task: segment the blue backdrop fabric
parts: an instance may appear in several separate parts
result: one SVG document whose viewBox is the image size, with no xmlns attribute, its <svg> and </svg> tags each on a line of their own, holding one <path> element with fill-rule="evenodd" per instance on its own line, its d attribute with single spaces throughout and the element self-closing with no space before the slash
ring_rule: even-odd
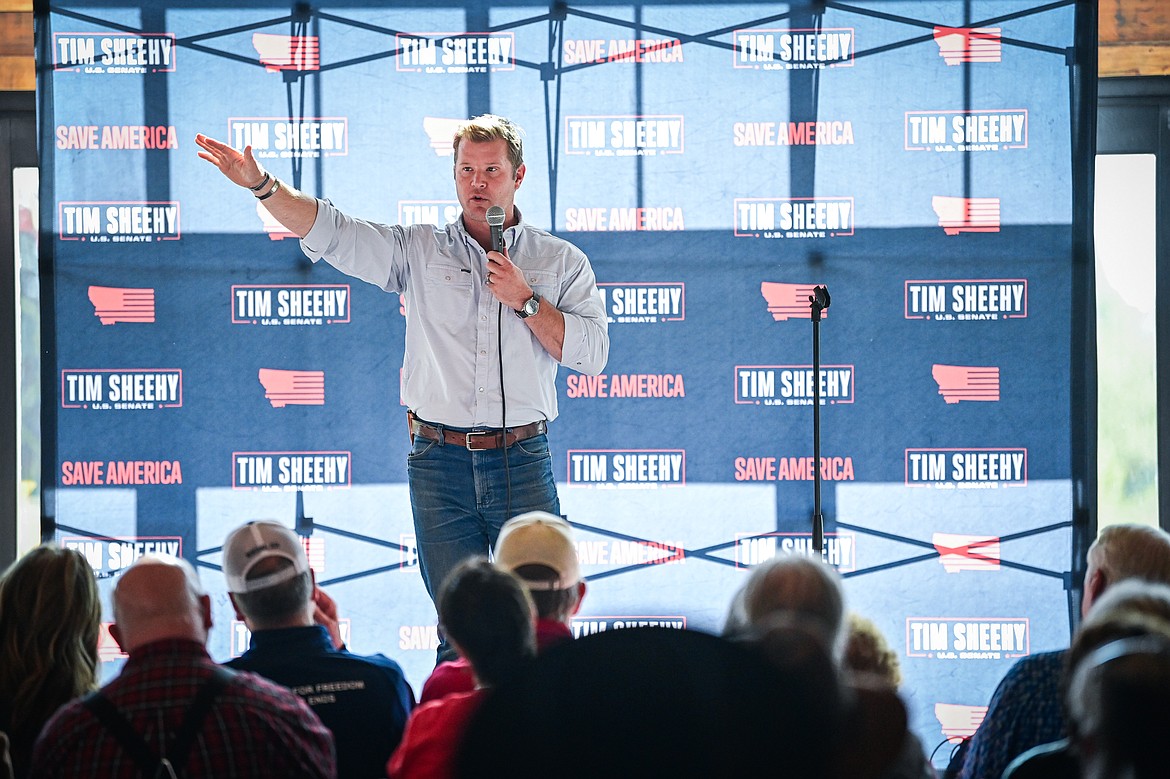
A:
<svg viewBox="0 0 1170 779">
<path fill-rule="evenodd" d="M 648 622 L 717 632 L 748 567 L 775 554 L 809 552 L 814 486 L 810 288 L 826 284 L 834 300 L 820 324 L 821 470 L 828 558 L 847 578 L 849 607 L 875 620 L 900 656 L 913 726 L 929 748 L 972 732 L 997 681 L 1017 657 L 1067 644 L 1072 502 L 1068 382 L 1073 220 L 1071 80 L 1076 4 L 1012 0 L 976 2 L 728 3 L 525 4 L 316 2 L 309 6 L 244 2 L 55 2 L 39 21 L 45 224 L 52 224 L 52 322 L 56 335 L 50 506 L 61 542 L 86 550 L 108 591 L 116 572 L 145 550 L 177 551 L 198 564 L 217 605 L 213 655 L 239 654 L 247 639 L 225 596 L 217 549 L 231 527 L 258 517 L 298 524 L 319 578 L 341 606 L 353 649 L 399 659 L 417 690 L 433 663 L 434 615 L 417 570 L 405 476 L 406 422 L 397 393 L 405 322 L 398 298 L 310 261 L 259 205 L 196 156 L 196 132 L 254 148 L 268 170 L 356 215 L 387 222 L 442 224 L 457 217 L 449 139 L 457 121 L 490 110 L 524 126 L 528 174 L 517 201 L 527 220 L 577 244 L 590 255 L 610 316 L 611 360 L 600 378 L 563 371 L 550 437 L 563 511 L 576 528 L 589 592 L 574 629 L 579 635 Z"/>
</svg>

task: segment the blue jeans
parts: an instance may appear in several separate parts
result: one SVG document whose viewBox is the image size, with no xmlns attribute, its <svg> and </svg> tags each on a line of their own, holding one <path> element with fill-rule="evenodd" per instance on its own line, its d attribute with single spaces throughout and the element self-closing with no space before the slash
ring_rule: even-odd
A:
<svg viewBox="0 0 1170 779">
<path fill-rule="evenodd" d="M 541 510 L 559 515 L 560 511 L 546 434 L 517 442 L 507 449 L 507 470 L 504 449 L 470 451 L 465 447 L 416 436 L 408 459 L 408 477 L 420 567 L 427 591 L 434 600 L 444 579 L 457 564 L 468 557 L 488 554 L 495 544 L 502 525 L 512 517 L 528 511 Z"/>
</svg>

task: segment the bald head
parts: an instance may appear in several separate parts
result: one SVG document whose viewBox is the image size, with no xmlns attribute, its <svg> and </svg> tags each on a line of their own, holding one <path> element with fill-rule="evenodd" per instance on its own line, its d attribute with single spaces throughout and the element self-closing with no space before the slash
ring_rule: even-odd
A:
<svg viewBox="0 0 1170 779">
<path fill-rule="evenodd" d="M 114 623 L 111 633 L 124 651 L 129 652 L 143 645 L 167 638 L 179 638 L 205 643 L 211 624 L 209 599 L 204 592 L 194 569 L 186 560 L 165 555 L 145 555 L 123 572 L 115 588 L 113 596 Z"/>
</svg>

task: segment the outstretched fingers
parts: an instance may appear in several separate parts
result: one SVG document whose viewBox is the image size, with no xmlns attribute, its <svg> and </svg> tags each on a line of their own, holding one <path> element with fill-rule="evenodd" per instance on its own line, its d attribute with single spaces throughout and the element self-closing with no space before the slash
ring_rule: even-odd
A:
<svg viewBox="0 0 1170 779">
<path fill-rule="evenodd" d="M 195 142 L 203 150 L 197 153 L 199 157 L 215 165 L 221 172 L 235 183 L 244 186 L 251 186 L 263 175 L 253 155 L 251 145 L 246 146 L 242 153 L 231 146 L 204 135 L 196 134 Z"/>
</svg>

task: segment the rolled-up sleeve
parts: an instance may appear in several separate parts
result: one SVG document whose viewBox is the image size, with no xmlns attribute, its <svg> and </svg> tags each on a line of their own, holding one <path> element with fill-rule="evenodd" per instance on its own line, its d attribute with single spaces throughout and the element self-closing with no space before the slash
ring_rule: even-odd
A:
<svg viewBox="0 0 1170 779">
<path fill-rule="evenodd" d="M 557 306 L 564 316 L 565 330 L 560 364 L 573 370 L 590 375 L 598 375 L 604 368 L 608 359 L 609 348 L 608 321 L 596 283 L 596 279 L 588 259 L 582 254 L 563 286 L 562 293 Z"/>
<path fill-rule="evenodd" d="M 380 224 L 350 217 L 339 210 L 328 201 L 319 199 L 316 219 L 311 229 L 300 242 L 302 250 L 313 262 L 323 260 L 346 274 L 378 286 L 387 292 L 401 292 L 404 287 L 404 260 L 407 249 L 406 233 L 401 226 Z"/>
</svg>

